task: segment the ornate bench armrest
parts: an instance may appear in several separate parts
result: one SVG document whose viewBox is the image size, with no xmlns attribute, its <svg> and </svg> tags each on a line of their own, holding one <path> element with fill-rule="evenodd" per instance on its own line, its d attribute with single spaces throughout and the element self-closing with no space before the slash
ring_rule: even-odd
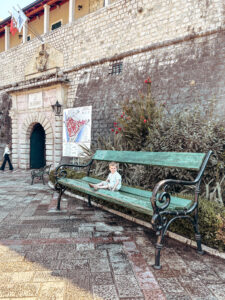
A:
<svg viewBox="0 0 225 300">
<path fill-rule="evenodd" d="M 162 187 L 168 185 L 177 184 L 191 186 L 196 186 L 197 192 L 199 192 L 199 187 L 203 173 L 210 157 L 213 152 L 210 150 L 205 156 L 196 179 L 193 181 L 178 180 L 170 179 L 163 180 L 156 184 L 156 186 L 154 187 L 151 199 L 151 203 L 154 211 L 154 213 L 158 213 L 160 211 L 164 210 L 169 206 L 170 202 L 170 197 L 169 193 L 165 192 L 163 192 L 160 194 L 158 194 Z M 195 196 L 195 206 L 198 200 L 198 196 Z M 158 206 L 157 202 L 163 203 L 163 205 Z M 192 210 L 193 208 L 189 209 Z"/>
<path fill-rule="evenodd" d="M 82 165 L 76 164 L 63 164 L 57 167 L 55 171 L 56 182 L 59 178 L 63 177 L 66 177 L 67 174 L 66 167 L 77 168 L 82 168 L 89 167 L 89 169 L 91 165 L 93 161 L 94 160 L 90 160 L 87 164 Z"/>
<path fill-rule="evenodd" d="M 164 192 L 159 193 L 163 186 L 165 187 L 169 185 L 173 185 L 178 184 L 182 185 L 195 186 L 198 184 L 199 180 L 191 181 L 179 180 L 169 179 L 165 179 L 167 180 L 162 180 L 156 184 L 153 190 L 151 200 L 152 207 L 154 211 L 154 213 L 165 210 L 169 205 L 170 203 L 170 195 L 169 193 L 164 191 Z M 158 206 L 157 202 L 163 203 L 163 205 Z"/>
</svg>

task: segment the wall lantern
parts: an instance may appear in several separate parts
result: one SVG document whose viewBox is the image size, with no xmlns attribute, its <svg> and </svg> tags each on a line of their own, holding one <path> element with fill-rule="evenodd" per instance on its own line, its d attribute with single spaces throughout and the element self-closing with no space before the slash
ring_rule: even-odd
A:
<svg viewBox="0 0 225 300">
<path fill-rule="evenodd" d="M 78 9 L 79 11 L 84 7 L 82 5 L 78 5 Z"/>
<path fill-rule="evenodd" d="M 58 99 L 54 105 L 52 105 L 52 109 L 56 116 L 60 116 L 62 108 L 62 106 L 58 101 Z"/>
</svg>

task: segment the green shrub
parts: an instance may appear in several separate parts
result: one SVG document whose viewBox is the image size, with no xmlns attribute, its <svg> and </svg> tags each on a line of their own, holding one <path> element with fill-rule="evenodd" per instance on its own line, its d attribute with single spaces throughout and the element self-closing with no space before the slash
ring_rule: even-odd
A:
<svg viewBox="0 0 225 300">
<path fill-rule="evenodd" d="M 49 176 L 49 181 L 53 183 L 54 185 L 55 183 L 55 170 L 51 170 Z"/>
<path fill-rule="evenodd" d="M 202 242 L 206 245 L 217 249 L 221 251 L 225 251 L 225 233 L 222 222 L 225 221 L 225 208 L 221 205 L 215 202 L 212 202 L 200 197 L 199 202 L 199 228 L 202 238 Z M 186 220 L 180 219 L 172 223 L 169 230 L 170 230 L 181 235 L 189 238 L 195 240 L 194 232 L 192 224 Z"/>
<path fill-rule="evenodd" d="M 203 112 L 201 113 L 196 107 L 187 111 L 185 111 L 171 115 L 166 119 L 161 121 L 158 126 L 149 131 L 148 144 L 145 148 L 146 151 L 159 151 L 196 152 L 208 153 L 207 152 L 212 149 L 213 153 L 204 172 L 203 179 L 202 192 L 206 198 L 220 202 L 222 204 L 225 197 L 225 181 L 224 177 L 225 157 L 225 131 L 223 126 L 219 123 L 208 120 Z M 161 169 L 157 174 L 157 179 L 162 178 L 178 178 L 186 180 L 191 180 L 196 176 L 196 172 L 177 169 Z M 151 179 L 155 178 L 155 174 L 151 174 Z"/>
<path fill-rule="evenodd" d="M 122 106 L 122 113 L 118 121 L 114 123 L 114 128 L 111 130 L 116 134 L 121 135 L 123 139 L 123 148 L 130 150 L 140 151 L 145 147 L 148 140 L 149 131 L 151 131 L 162 117 L 163 107 L 159 105 L 157 105 L 151 94 L 151 83 L 150 78 L 146 80 L 147 86 L 147 94 L 139 93 L 139 97 L 125 102 Z"/>
</svg>

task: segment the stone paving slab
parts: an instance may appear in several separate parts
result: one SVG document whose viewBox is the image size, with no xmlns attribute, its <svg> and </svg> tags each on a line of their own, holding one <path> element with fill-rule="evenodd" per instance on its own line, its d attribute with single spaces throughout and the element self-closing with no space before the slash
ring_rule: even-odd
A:
<svg viewBox="0 0 225 300">
<path fill-rule="evenodd" d="M 56 212 L 56 194 L 48 186 L 38 182 L 31 186 L 30 171 L 17 170 L 13 172 L 6 171 L 0 173 L 0 299 L 33 299 L 115 300 L 173 300 L 225 300 L 225 265 L 224 260 L 208 255 L 200 256 L 190 247 L 168 238 L 162 253 L 162 270 L 153 270 L 155 234 L 150 230 L 95 207 L 89 208 L 85 202 L 74 198 L 63 197 L 61 212 Z"/>
</svg>

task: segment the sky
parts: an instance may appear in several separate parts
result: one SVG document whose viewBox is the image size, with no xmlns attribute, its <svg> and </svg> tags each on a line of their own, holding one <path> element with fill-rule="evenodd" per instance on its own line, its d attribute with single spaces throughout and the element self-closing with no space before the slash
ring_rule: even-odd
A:
<svg viewBox="0 0 225 300">
<path fill-rule="evenodd" d="M 23 8 L 28 5 L 35 1 L 36 0 L 0 0 L 0 19 L 3 20 L 9 17 L 10 15 L 8 11 L 11 11 L 12 7 L 17 7 L 17 3 L 21 8 Z"/>
</svg>

